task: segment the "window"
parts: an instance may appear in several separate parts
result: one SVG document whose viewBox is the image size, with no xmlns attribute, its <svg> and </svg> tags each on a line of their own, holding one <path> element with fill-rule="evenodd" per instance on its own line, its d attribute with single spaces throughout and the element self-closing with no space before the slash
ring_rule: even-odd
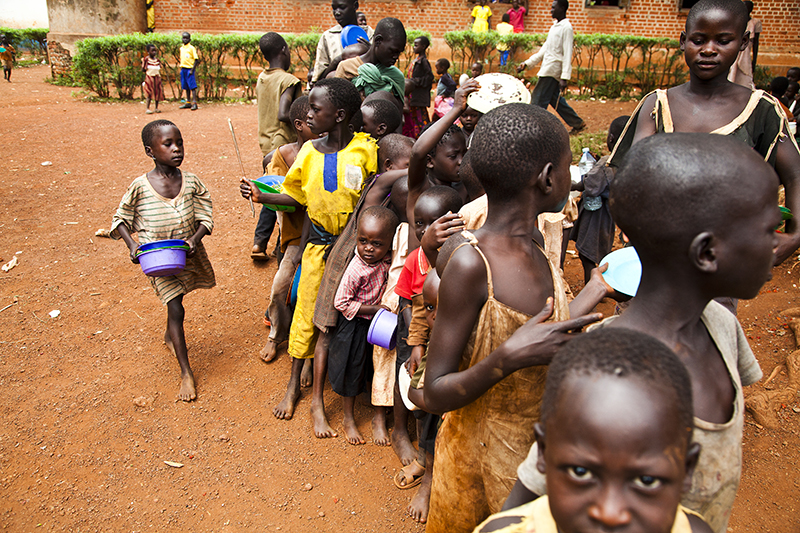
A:
<svg viewBox="0 0 800 533">
<path fill-rule="evenodd" d="M 590 8 L 593 7 L 615 7 L 624 8 L 629 7 L 630 0 L 586 0 L 585 6 Z"/>
</svg>

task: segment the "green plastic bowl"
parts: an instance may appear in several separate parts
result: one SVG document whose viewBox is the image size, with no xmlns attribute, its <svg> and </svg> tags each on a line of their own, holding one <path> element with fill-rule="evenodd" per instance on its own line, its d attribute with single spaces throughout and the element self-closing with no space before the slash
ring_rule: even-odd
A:
<svg viewBox="0 0 800 533">
<path fill-rule="evenodd" d="M 254 180 L 253 183 L 258 187 L 261 192 L 276 194 L 281 194 L 282 192 L 281 186 L 285 176 L 271 175 L 267 175 Z M 295 212 L 295 206 L 285 206 L 270 204 L 263 204 L 268 208 L 274 211 Z"/>
</svg>

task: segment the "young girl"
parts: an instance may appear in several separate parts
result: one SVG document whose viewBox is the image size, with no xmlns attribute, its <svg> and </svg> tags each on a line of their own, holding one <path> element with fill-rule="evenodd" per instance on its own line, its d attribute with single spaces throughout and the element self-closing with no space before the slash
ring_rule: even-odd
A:
<svg viewBox="0 0 800 533">
<path fill-rule="evenodd" d="M 417 55 L 408 67 L 409 77 L 406 81 L 406 96 L 409 108 L 405 113 L 405 121 L 403 127 L 403 134 L 414 139 L 418 138 L 423 128 L 431 122 L 427 109 L 430 105 L 430 98 L 431 86 L 434 79 L 432 70 L 426 55 L 430 42 L 427 37 L 422 36 L 415 39 L 413 46 L 413 52 Z"/>
<path fill-rule="evenodd" d="M 178 395 L 179 400 L 190 401 L 196 398 L 194 377 L 189 364 L 183 326 L 184 317 L 183 296 L 194 289 L 215 287 L 215 275 L 201 240 L 213 230 L 211 194 L 197 176 L 178 170 L 184 158 L 183 140 L 179 129 L 169 120 L 157 120 L 146 125 L 142 131 L 142 140 L 146 154 L 154 160 L 156 168 L 134 180 L 127 190 L 113 219 L 111 230 L 111 238 L 122 238 L 130 250 L 130 258 L 133 263 L 139 263 L 136 253 L 138 245 L 131 237 L 131 233 L 137 233 L 141 244 L 164 239 L 184 239 L 189 247 L 185 270 L 174 276 L 149 278 L 156 294 L 167 307 L 167 328 L 164 338 L 166 345 L 177 357 L 181 370 L 181 385 Z"/>
<path fill-rule="evenodd" d="M 343 398 L 344 424 L 345 433 L 349 444 L 359 445 L 365 442 L 357 427 L 354 417 L 355 397 L 362 392 L 367 392 L 372 371 L 372 350 L 366 339 L 370 321 L 381 307 L 380 302 L 386 287 L 391 259 L 390 248 L 399 220 L 392 210 L 381 206 L 373 206 L 364 210 L 358 220 L 356 253 L 346 269 L 336 294 L 334 306 L 340 313 L 337 325 L 331 336 L 328 359 L 329 376 L 332 389 Z M 375 406 L 375 415 L 373 419 L 373 435 L 377 445 L 389 445 L 385 427 L 385 406 Z M 379 434 L 382 442 L 376 442 Z"/>
<path fill-rule="evenodd" d="M 151 98 L 155 104 L 155 113 L 161 112 L 158 108 L 158 102 L 165 100 L 164 96 L 162 82 L 160 74 L 161 64 L 160 60 L 156 56 L 158 52 L 154 44 L 147 44 L 146 49 L 148 55 L 142 59 L 142 71 L 145 72 L 145 80 L 142 85 L 147 107 L 146 114 L 150 114 L 154 113 L 150 109 Z"/>
<path fill-rule="evenodd" d="M 437 120 L 446 114 L 452 108 L 454 95 L 457 85 L 455 81 L 448 72 L 451 63 L 445 58 L 439 58 L 435 64 L 437 73 L 440 77 L 437 86 L 437 94 L 434 100 L 433 122 Z"/>
</svg>

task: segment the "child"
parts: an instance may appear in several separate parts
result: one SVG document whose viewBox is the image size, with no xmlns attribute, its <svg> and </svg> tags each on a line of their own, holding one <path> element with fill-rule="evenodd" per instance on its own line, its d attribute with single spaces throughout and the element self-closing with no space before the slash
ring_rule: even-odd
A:
<svg viewBox="0 0 800 533">
<path fill-rule="evenodd" d="M 200 60 L 195 47 L 190 44 L 191 40 L 191 36 L 189 32 L 183 32 L 181 37 L 183 44 L 180 48 L 181 88 L 186 91 L 186 103 L 178 108 L 183 109 L 190 109 L 193 111 L 198 109 L 197 102 L 197 84 L 195 75 L 197 65 Z"/>
<path fill-rule="evenodd" d="M 722 3 L 711 0 L 701 0 L 690 9 L 680 40 L 690 75 L 689 82 L 666 90 L 658 90 L 645 97 L 634 112 L 611 156 L 609 165 L 619 167 L 631 145 L 648 136 L 658 133 L 685 132 L 700 132 L 734 136 L 753 148 L 775 169 L 785 190 L 786 206 L 794 213 L 800 212 L 800 150 L 789 133 L 788 124 L 776 100 L 762 91 L 752 91 L 727 81 L 728 70 L 748 41 L 746 30 L 748 14 L 743 2 L 734 1 Z M 787 220 L 786 233 L 780 235 L 776 264 L 783 262 L 800 246 L 800 234 L 796 220 Z"/>
<path fill-rule="evenodd" d="M 274 32 L 263 34 L 259 41 L 260 50 L 269 67 L 264 69 L 258 76 L 256 87 L 256 95 L 258 107 L 258 127 L 259 143 L 262 153 L 266 155 L 281 146 L 296 141 L 295 125 L 290 124 L 290 110 L 292 103 L 301 93 L 300 80 L 286 71 L 290 68 L 290 52 L 283 37 Z M 254 261 L 268 261 L 267 248 L 277 219 L 275 211 L 262 207 L 254 234 L 253 246 L 250 255 Z"/>
<path fill-rule="evenodd" d="M 406 45 L 406 33 L 401 21 L 395 18 L 388 17 L 381 20 L 377 25 L 368 51 L 363 55 L 342 61 L 337 68 L 335 77 L 351 80 L 364 97 L 376 91 L 387 90 L 402 104 L 405 92 L 405 79 L 401 71 L 395 65 Z"/>
<path fill-rule="evenodd" d="M 486 5 L 488 0 L 478 0 L 478 3 L 473 8 L 470 21 L 472 31 L 476 33 L 486 33 L 491 27 L 491 22 L 492 12 L 491 8 Z"/>
<path fill-rule="evenodd" d="M 158 52 L 154 44 L 148 44 L 146 47 L 147 54 L 142 60 L 142 71 L 145 72 L 145 80 L 142 85 L 143 87 L 143 92 L 146 97 L 146 114 L 152 114 L 150 107 L 151 99 L 154 100 L 155 113 L 161 112 L 158 108 L 158 102 L 164 100 L 164 96 L 162 82 L 160 74 L 161 66 L 160 60 L 156 56 Z"/>
<path fill-rule="evenodd" d="M 408 99 L 409 110 L 405 115 L 405 120 L 403 128 L 403 134 L 414 139 L 418 138 L 422 130 L 431 121 L 427 111 L 431 101 L 430 96 L 432 83 L 434 79 L 432 70 L 426 55 L 427 48 L 431 45 L 429 39 L 425 36 L 420 36 L 414 40 L 413 51 L 416 57 L 409 65 L 407 69 L 409 74 L 405 89 Z"/>
<path fill-rule="evenodd" d="M 288 336 L 292 315 L 287 303 L 287 295 L 301 255 L 300 244 L 305 213 L 304 209 L 297 209 L 293 212 L 281 212 L 278 218 L 280 225 L 280 246 L 282 258 L 272 283 L 268 311 L 270 322 L 270 331 L 267 342 L 260 353 L 261 359 L 267 363 L 273 361 L 277 355 L 277 348 Z M 317 138 L 311 131 L 306 121 L 309 109 L 308 96 L 301 96 L 294 101 L 290 109 L 290 119 L 294 126 L 297 138 L 296 142 L 284 145 L 277 148 L 265 170 L 265 175 L 286 175 L 293 164 L 300 150 L 305 142 Z M 249 185 L 243 185 L 245 197 L 250 194 Z M 306 360 L 306 365 L 310 365 L 310 360 Z M 310 368 L 305 371 L 310 374 Z"/>
<path fill-rule="evenodd" d="M 470 70 L 470 74 L 462 73 L 459 79 L 459 86 L 463 86 L 467 80 L 476 78 L 482 74 L 483 70 L 483 64 L 479 62 L 476 62 L 471 65 Z"/>
<path fill-rule="evenodd" d="M 607 254 L 611 252 L 614 239 L 615 227 L 608 205 L 609 186 L 614 174 L 614 169 L 606 165 L 610 156 L 606 155 L 598 160 L 590 171 L 583 177 L 580 189 L 584 191 L 580 204 L 578 218 L 572 229 L 570 238 L 575 241 L 575 245 L 584 270 L 584 282 L 588 283 L 591 277 L 591 272 Z M 607 139 L 607 148 L 612 151 L 616 142 L 620 137 L 629 116 L 620 116 L 613 120 L 609 128 Z"/>
<path fill-rule="evenodd" d="M 439 291 L 437 317 L 429 345 L 424 390 L 424 403 L 431 413 L 447 413 L 438 435 L 427 533 L 469 531 L 492 513 L 499 510 L 514 481 L 516 468 L 533 441 L 532 423 L 536 421 L 544 382 L 544 368 L 557 347 L 571 337 L 566 333 L 601 318 L 596 314 L 581 316 L 610 292 L 598 276 L 568 307 L 558 267 L 547 262 L 535 226 L 539 212 L 558 212 L 563 208 L 570 190 L 569 166 L 571 158 L 567 133 L 556 117 L 535 106 L 512 102 L 486 113 L 476 128 L 470 149 L 472 166 L 488 197 L 486 224 L 474 233 L 463 232 L 446 241 L 438 261 L 444 271 Z M 466 89 L 474 90 L 477 85 L 471 82 L 456 92 L 456 104 L 449 119 L 454 119 L 466 106 Z M 559 322 L 543 323 L 552 315 Z M 411 184 L 414 155 L 408 179 Z"/>
<path fill-rule="evenodd" d="M 502 22 L 497 25 L 497 33 L 501 36 L 509 35 L 514 32 L 514 28 L 510 23 L 510 18 L 508 13 L 502 14 Z M 502 42 L 498 42 L 497 49 L 500 53 L 500 66 L 505 66 L 507 63 L 509 55 L 509 48 L 508 44 Z"/>
<path fill-rule="evenodd" d="M 725 533 L 740 477 L 744 404 L 742 387 L 753 384 L 763 375 L 736 317 L 712 299 L 720 297 L 753 298 L 770 276 L 778 237 L 774 230 L 781 218 L 777 202 L 778 185 L 773 171 L 758 154 L 736 139 L 718 135 L 680 133 L 659 135 L 641 141 L 630 151 L 611 185 L 610 206 L 615 221 L 636 249 L 642 264 L 642 276 L 636 296 L 621 315 L 607 319 L 601 326 L 615 329 L 626 328 L 650 334 L 672 348 L 688 370 L 694 395 L 695 439 L 704 449 L 683 504 L 701 514 L 716 533 Z M 530 456 L 518 470 L 520 482 L 534 494 L 542 494 L 543 485 Z"/>
<path fill-rule="evenodd" d="M 788 107 L 789 101 L 785 98 L 785 94 L 788 88 L 789 84 L 788 78 L 781 76 L 772 79 L 769 88 L 770 93 L 778 102 L 788 120 L 791 120 L 792 114 Z"/>
<path fill-rule="evenodd" d="M 358 0 L 331 0 L 332 13 L 337 23 L 322 34 L 318 44 L 311 82 L 312 87 L 319 79 L 324 79 L 322 74 L 333 60 L 342 54 L 343 50 L 341 36 L 343 28 L 349 25 L 358 25 L 357 15 L 359 4 Z M 367 36 L 371 39 L 373 34 L 372 28 L 366 27 Z"/>
<path fill-rule="evenodd" d="M 453 98 L 457 85 L 448 72 L 451 63 L 445 58 L 440 58 L 435 62 L 436 71 L 440 78 L 437 87 L 437 93 L 434 102 L 433 122 L 443 116 L 452 108 L 453 102 Z"/>
<path fill-rule="evenodd" d="M 512 8 L 508 10 L 506 14 L 508 14 L 510 19 L 510 23 L 514 29 L 514 33 L 524 33 L 524 18 L 527 13 L 526 7 L 520 5 L 520 0 L 512 0 Z"/>
<path fill-rule="evenodd" d="M 739 51 L 737 59 L 731 67 L 728 76 L 728 80 L 732 82 L 743 86 L 751 90 L 755 90 L 755 86 L 753 80 L 756 69 L 759 45 L 760 34 L 762 30 L 762 24 L 760 20 L 752 17 L 752 13 L 754 6 L 752 1 L 747 0 L 742 2 L 746 7 L 748 14 L 748 19 L 746 30 L 750 35 L 749 41 L 745 47 Z"/>
<path fill-rule="evenodd" d="M 364 440 L 357 427 L 354 417 L 355 397 L 362 392 L 366 392 L 372 371 L 371 347 L 366 340 L 371 320 L 381 307 L 379 303 L 386 285 L 391 258 L 390 252 L 391 242 L 399 221 L 393 211 L 385 207 L 373 206 L 365 209 L 358 219 L 356 253 L 347 268 L 337 291 L 334 305 L 340 314 L 337 326 L 332 333 L 329 348 L 328 373 L 332 389 L 343 398 L 344 429 L 348 442 L 353 445 L 364 444 Z M 385 446 L 390 443 L 385 425 L 385 407 L 376 406 L 372 424 L 374 441 L 379 445 Z"/>
<path fill-rule="evenodd" d="M 361 131 L 368 133 L 371 137 L 378 141 L 387 135 L 395 132 L 401 125 L 403 121 L 403 117 L 399 109 L 393 102 L 381 99 L 373 99 L 365 102 L 361 105 L 362 123 Z"/>
<path fill-rule="evenodd" d="M 365 30 L 365 32 L 368 28 L 368 26 L 367 19 L 365 13 L 359 11 L 355 14 L 357 15 L 357 20 L 358 26 Z"/>
<path fill-rule="evenodd" d="M 292 370 L 285 397 L 272 411 L 278 419 L 291 419 L 300 396 L 300 377 L 305 359 L 312 358 L 319 332 L 312 323 L 315 300 L 326 265 L 324 258 L 326 251 L 343 229 L 355 207 L 366 179 L 377 170 L 377 147 L 367 134 L 350 132 L 349 125 L 352 116 L 358 111 L 361 102 L 358 92 L 350 82 L 336 78 L 320 80 L 309 95 L 309 110 L 307 122 L 312 134 L 317 135 L 327 132 L 327 136 L 312 141 L 303 145 L 283 184 L 283 194 L 263 194 L 250 182 L 250 194 L 264 203 L 305 207 L 311 223 L 309 240 L 303 252 L 297 300 L 290 331 L 288 351 L 292 358 Z M 315 373 L 323 363 L 315 366 Z"/>
<path fill-rule="evenodd" d="M 467 147 L 469 147 L 470 138 L 476 126 L 483 114 L 476 110 L 468 106 L 460 116 L 460 120 L 466 141 Z"/>
<path fill-rule="evenodd" d="M 142 244 L 165 239 L 183 239 L 189 247 L 185 270 L 174 276 L 148 278 L 161 302 L 167 306 L 167 328 L 164 338 L 166 345 L 177 358 L 181 369 L 181 384 L 177 399 L 188 402 L 196 398 L 195 380 L 189 363 L 183 325 L 184 317 L 183 296 L 195 289 L 215 287 L 215 276 L 202 242 L 203 237 L 211 233 L 213 227 L 211 198 L 208 190 L 196 176 L 179 169 L 184 157 L 183 139 L 177 126 L 167 120 L 157 120 L 146 125 L 142 131 L 142 140 L 146 154 L 155 161 L 155 168 L 146 174 L 135 179 L 127 190 L 113 219 L 110 236 L 115 239 L 122 238 L 130 250 L 131 262 L 138 263 L 137 244 L 131 237 L 131 233 L 137 233 Z"/>
<path fill-rule="evenodd" d="M 688 374 L 678 358 L 662 343 L 642 333 L 623 330 L 612 332 L 602 330 L 581 335 L 560 349 L 549 367 L 539 423 L 534 424 L 538 446 L 537 467 L 546 477 L 548 494 L 528 504 L 492 516 L 475 529 L 476 533 L 488 532 L 507 533 L 528 531 L 547 532 L 637 531 L 651 533 L 706 533 L 712 531 L 700 516 L 680 505 L 682 491 L 690 480 L 698 459 L 706 450 L 692 440 L 692 388 Z"/>
<path fill-rule="evenodd" d="M 0 48 L 4 48 L 4 51 L 0 52 L 0 58 L 3 62 L 4 79 L 10 82 L 11 73 L 15 59 L 15 50 L 8 40 L 7 35 L 3 34 L 0 37 Z"/>
</svg>

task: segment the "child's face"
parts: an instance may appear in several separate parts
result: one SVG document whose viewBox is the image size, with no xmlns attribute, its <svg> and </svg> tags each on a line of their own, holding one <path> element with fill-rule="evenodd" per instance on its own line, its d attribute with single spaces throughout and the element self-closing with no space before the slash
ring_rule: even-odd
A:
<svg viewBox="0 0 800 533">
<path fill-rule="evenodd" d="M 417 201 L 414 207 L 414 229 L 417 239 L 421 242 L 423 236 L 432 223 L 441 217 L 447 214 L 447 210 L 443 208 L 438 203 L 435 198 L 429 197 L 423 197 Z"/>
<path fill-rule="evenodd" d="M 361 108 L 362 116 L 362 126 L 361 131 L 365 132 L 377 140 L 384 136 L 387 133 L 386 128 L 386 124 L 377 120 L 375 114 L 375 109 L 370 106 L 365 106 Z"/>
<path fill-rule="evenodd" d="M 413 47 L 413 52 L 418 55 L 424 53 L 427 48 L 426 44 L 425 46 L 423 39 L 418 38 L 414 40 Z"/>
<path fill-rule="evenodd" d="M 428 274 L 422 290 L 426 321 L 430 329 L 433 329 L 437 310 L 438 302 L 439 278 L 434 269 Z"/>
<path fill-rule="evenodd" d="M 154 59 L 156 57 L 157 51 L 155 47 L 150 47 L 148 50 L 149 57 Z"/>
<path fill-rule="evenodd" d="M 183 43 L 183 44 L 187 44 L 191 41 L 191 37 L 189 33 L 183 33 L 181 38 Z"/>
<path fill-rule="evenodd" d="M 544 209 L 549 212 L 561 212 L 568 201 L 571 185 L 571 180 L 569 168 L 572 157 L 571 152 L 567 149 L 562 156 L 562 160 L 559 165 L 555 165 L 551 173 L 552 187 L 552 191 L 551 196 L 553 201 L 557 203 Z"/>
<path fill-rule="evenodd" d="M 452 182 L 457 182 L 461 180 L 458 174 L 461 162 L 466 151 L 466 141 L 464 135 L 460 133 L 454 133 L 440 146 L 437 147 L 435 154 L 431 159 L 429 156 L 427 167 L 432 170 L 436 177 L 443 181 Z"/>
<path fill-rule="evenodd" d="M 307 118 L 307 124 L 312 133 L 316 135 L 333 130 L 340 121 L 344 120 L 344 111 L 336 108 L 328 97 L 328 89 L 324 87 L 313 88 L 309 96 L 309 112 Z"/>
<path fill-rule="evenodd" d="M 520 4 L 519 5 L 519 0 L 513 0 L 512 5 L 513 9 L 516 10 L 518 9 Z"/>
<path fill-rule="evenodd" d="M 362 27 L 362 28 L 366 28 L 367 26 L 367 19 L 364 13 L 360 13 L 357 15 L 357 19 L 358 25 Z"/>
<path fill-rule="evenodd" d="M 394 159 L 386 159 L 384 166 L 384 170 L 403 170 L 408 168 L 410 163 L 410 154 L 396 155 Z"/>
<path fill-rule="evenodd" d="M 684 486 L 688 486 L 697 456 L 696 445 L 688 452 L 687 428 L 683 428 L 673 397 L 665 388 L 644 382 L 639 378 L 623 378 L 605 375 L 571 375 L 564 378 L 555 409 L 545 425 L 535 425 L 539 447 L 538 469 L 545 474 L 551 512 L 560 533 L 622 531 L 629 533 L 668 533 L 671 529 Z"/>
<path fill-rule="evenodd" d="M 439 76 L 444 75 L 447 71 L 447 70 L 444 65 L 444 64 L 437 62 L 435 65 L 436 71 Z"/>
<path fill-rule="evenodd" d="M 785 98 L 790 101 L 794 100 L 797 95 L 797 91 L 798 87 L 794 84 L 790 84 L 786 91 L 784 95 Z"/>
<path fill-rule="evenodd" d="M 297 134 L 298 139 L 300 139 L 303 143 L 307 141 L 312 140 L 319 137 L 319 135 L 316 135 L 312 132 L 307 123 L 306 120 L 296 119 L 294 123 Z"/>
<path fill-rule="evenodd" d="M 472 133 L 483 114 L 474 109 L 470 107 L 467 107 L 462 114 L 460 118 L 463 127 L 466 132 Z"/>
<path fill-rule="evenodd" d="M 331 6 L 335 20 L 343 27 L 350 24 L 354 21 L 356 21 L 357 3 L 351 0 L 332 0 Z"/>
<path fill-rule="evenodd" d="M 396 37 L 392 39 L 381 38 L 376 40 L 375 49 L 375 57 L 381 65 L 388 67 L 393 66 L 398 60 L 406 45 L 405 40 L 399 37 Z"/>
<path fill-rule="evenodd" d="M 481 75 L 482 73 L 483 68 L 482 64 L 478 63 L 476 63 L 471 66 L 471 77 L 474 78 Z"/>
<path fill-rule="evenodd" d="M 709 80 L 722 75 L 727 76 L 731 66 L 736 60 L 740 51 L 746 47 L 748 41 L 744 41 L 737 21 L 732 19 L 726 12 L 716 9 L 710 9 L 701 13 L 680 37 L 681 47 L 684 53 L 686 63 L 692 74 L 702 80 Z"/>
<path fill-rule="evenodd" d="M 786 77 L 791 83 L 792 81 L 796 82 L 800 81 L 800 69 L 794 68 L 792 68 L 787 71 Z"/>
<path fill-rule="evenodd" d="M 183 139 L 178 128 L 174 126 L 162 126 L 156 130 L 151 141 L 151 145 L 145 148 L 147 155 L 152 157 L 156 163 L 166 166 L 178 168 L 181 165 L 184 157 Z"/>
<path fill-rule="evenodd" d="M 378 219 L 368 216 L 359 218 L 357 233 L 357 251 L 360 257 L 368 264 L 374 264 L 383 260 L 390 249 L 393 234 L 384 227 Z"/>
</svg>

